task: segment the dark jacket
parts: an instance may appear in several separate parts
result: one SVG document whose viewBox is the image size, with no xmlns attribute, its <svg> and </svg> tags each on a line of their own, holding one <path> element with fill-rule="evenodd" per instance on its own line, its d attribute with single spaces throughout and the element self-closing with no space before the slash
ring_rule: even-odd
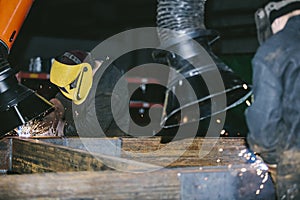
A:
<svg viewBox="0 0 300 200">
<path fill-rule="evenodd" d="M 279 156 L 285 151 L 293 149 L 299 151 L 300 145 L 300 16 L 295 16 L 288 21 L 284 29 L 271 37 L 263 44 L 259 48 L 255 56 L 252 61 L 253 69 L 253 95 L 254 99 L 253 103 L 246 111 L 246 116 L 249 132 L 247 139 L 250 146 L 254 151 L 260 154 L 266 163 L 278 163 Z"/>
<path fill-rule="evenodd" d="M 100 67 L 93 78 L 93 86 L 86 100 L 81 105 L 76 105 L 61 95 L 57 95 L 57 98 L 62 102 L 65 107 L 65 123 L 64 134 L 68 136 L 93 137 L 116 136 L 121 136 L 128 132 L 129 120 L 129 112 L 126 112 L 129 106 L 127 90 L 127 82 L 123 79 L 121 86 L 123 86 L 115 91 L 114 90 L 115 84 L 119 81 L 122 75 L 120 71 L 114 65 L 110 65 L 105 71 Z M 112 107 L 112 99 L 115 112 L 115 116 L 113 116 Z M 118 126 L 124 127 L 121 130 Z M 115 122 L 119 120 L 119 124 Z"/>
</svg>

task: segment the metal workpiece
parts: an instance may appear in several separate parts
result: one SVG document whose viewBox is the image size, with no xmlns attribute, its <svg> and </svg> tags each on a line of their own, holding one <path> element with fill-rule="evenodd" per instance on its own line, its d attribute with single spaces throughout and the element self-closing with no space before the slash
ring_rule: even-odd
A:
<svg viewBox="0 0 300 200">
<path fill-rule="evenodd" d="M 244 165 L 236 166 L 225 167 L 227 166 L 217 167 L 205 167 L 201 168 L 198 172 L 184 172 L 179 175 L 180 181 L 180 197 L 187 200 L 192 199 L 212 199 L 210 200 L 227 199 L 229 200 L 234 199 L 256 199 L 269 200 L 276 199 L 275 190 L 274 186 L 266 168 L 262 168 L 261 166 Z"/>
<path fill-rule="evenodd" d="M 121 156 L 121 151 L 122 143 L 121 139 L 117 138 L 110 138 L 112 139 L 106 138 L 83 138 L 69 137 L 66 137 L 62 138 L 45 138 L 47 139 L 40 138 L 39 140 L 46 143 L 50 143 L 54 145 L 58 145 L 63 146 L 69 148 L 83 150 L 92 153 L 99 153 L 112 156 L 119 157 Z"/>
</svg>

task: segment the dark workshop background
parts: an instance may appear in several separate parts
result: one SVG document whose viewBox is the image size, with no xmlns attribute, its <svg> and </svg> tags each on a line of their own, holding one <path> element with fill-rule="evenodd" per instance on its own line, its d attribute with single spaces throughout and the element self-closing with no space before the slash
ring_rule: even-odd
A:
<svg viewBox="0 0 300 200">
<path fill-rule="evenodd" d="M 128 29 L 146 26 L 156 26 L 156 14 L 157 0 L 36 0 L 33 5 L 13 47 L 11 51 L 10 61 L 14 68 L 24 70 L 28 69 L 29 58 L 39 56 L 44 59 L 54 57 L 65 50 L 72 49 L 83 49 L 90 50 L 97 44 L 103 40 L 115 34 Z M 257 47 L 256 33 L 253 16 L 256 9 L 264 5 L 267 0 L 208 0 L 206 3 L 206 27 L 220 31 L 221 38 L 214 46 L 215 52 L 226 62 L 240 74 L 250 81 L 249 72 L 249 60 L 255 51 Z"/>
<path fill-rule="evenodd" d="M 91 50 L 102 41 L 113 35 L 129 29 L 141 27 L 156 26 L 156 18 L 157 0 L 36 0 L 28 15 L 12 48 L 10 53 L 9 60 L 13 68 L 22 71 L 28 71 L 30 58 L 37 57 L 41 57 L 43 61 L 49 60 L 67 50 L 74 49 Z M 254 20 L 254 14 L 257 9 L 265 4 L 268 0 L 207 0 L 206 4 L 205 23 L 207 29 L 216 29 L 220 34 L 220 39 L 213 45 L 213 49 L 216 54 L 238 74 L 246 81 L 251 84 L 251 60 L 258 46 L 256 35 L 256 30 Z M 52 86 L 40 87 L 41 84 L 50 84 L 47 82 L 41 83 L 43 80 L 29 80 L 27 79 L 25 83 L 30 87 L 37 90 L 49 99 L 56 91 Z M 232 118 L 244 127 L 245 121 L 237 119 L 243 114 L 244 107 L 238 108 L 237 117 Z M 43 64 L 42 70 L 47 73 L 50 70 L 48 61 L 47 64 Z M 133 65 L 129 59 L 127 65 Z M 138 112 L 140 115 L 140 108 Z"/>
</svg>

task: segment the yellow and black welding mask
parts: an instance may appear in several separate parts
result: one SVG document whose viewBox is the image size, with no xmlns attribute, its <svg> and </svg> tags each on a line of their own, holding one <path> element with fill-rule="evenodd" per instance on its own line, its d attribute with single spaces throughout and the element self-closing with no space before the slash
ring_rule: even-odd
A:
<svg viewBox="0 0 300 200">
<path fill-rule="evenodd" d="M 54 84 L 58 86 L 63 95 L 72 100 L 76 104 L 78 105 L 84 102 L 88 95 L 92 85 L 93 79 L 92 66 L 88 63 L 83 63 L 75 65 L 70 65 L 64 64 L 54 59 L 51 69 L 50 74 L 50 81 Z"/>
</svg>

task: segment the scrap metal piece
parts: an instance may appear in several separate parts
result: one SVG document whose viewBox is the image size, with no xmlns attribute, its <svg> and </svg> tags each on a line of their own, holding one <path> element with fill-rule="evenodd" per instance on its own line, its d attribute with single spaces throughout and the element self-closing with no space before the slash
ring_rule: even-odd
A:
<svg viewBox="0 0 300 200">
<path fill-rule="evenodd" d="M 234 168 L 229 169 L 225 167 L 218 167 L 202 169 L 202 171 L 189 173 L 189 172 L 180 174 L 181 195 L 181 199 L 208 199 L 212 200 L 227 199 L 256 199 L 269 200 L 276 199 L 275 193 L 275 189 L 267 170 L 258 168 L 252 168 L 251 165 L 247 165 L 243 166 L 233 166 Z"/>
</svg>

